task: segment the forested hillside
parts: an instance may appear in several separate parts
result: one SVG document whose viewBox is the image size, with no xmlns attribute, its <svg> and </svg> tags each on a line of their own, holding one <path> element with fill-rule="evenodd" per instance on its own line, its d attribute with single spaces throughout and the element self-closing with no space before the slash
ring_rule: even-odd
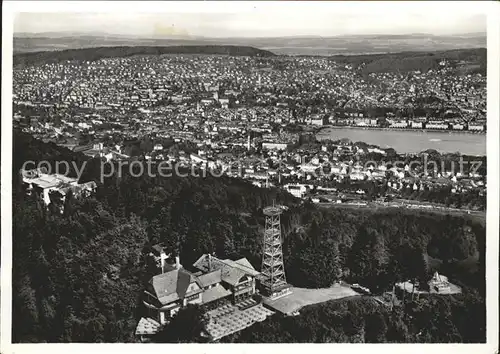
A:
<svg viewBox="0 0 500 354">
<path fill-rule="evenodd" d="M 360 67 L 364 74 L 383 72 L 397 72 L 420 71 L 425 72 L 429 70 L 438 68 L 441 60 L 462 61 L 473 63 L 479 67 L 477 71 L 486 76 L 486 65 L 487 53 L 486 48 L 478 48 L 476 49 L 462 49 L 445 51 L 429 52 L 408 52 L 377 54 L 355 55 L 350 56 L 342 55 L 331 56 L 330 59 L 340 63 L 350 64 L 356 67 Z"/>
<path fill-rule="evenodd" d="M 182 263 L 189 265 L 204 252 L 215 252 L 218 257 L 246 257 L 258 270 L 260 263 L 260 247 L 264 222 L 262 208 L 274 200 L 289 207 L 283 217 L 285 264 L 288 279 L 294 286 L 325 287 L 340 279 L 365 284 L 377 292 L 391 288 L 394 281 L 405 279 L 425 279 L 437 268 L 471 293 L 455 301 L 468 305 L 475 302 L 475 306 L 452 306 L 444 299 L 444 305 L 426 306 L 421 311 L 426 315 L 434 311 L 435 306 L 444 306 L 449 319 L 463 339 L 467 339 L 461 329 L 462 309 L 468 307 L 480 333 L 470 338 L 475 340 L 484 334 L 484 275 L 485 227 L 469 218 L 395 210 L 370 211 L 364 210 L 321 210 L 275 189 L 261 189 L 239 179 L 207 177 L 132 177 L 125 170 L 122 177 L 112 176 L 99 185 L 95 196 L 84 200 L 67 199 L 63 215 L 51 213 L 32 197 L 26 197 L 16 171 L 13 189 L 13 342 L 132 342 L 136 322 L 141 315 L 139 299 L 144 283 L 152 274 L 145 261 L 144 254 L 150 245 L 161 242 L 180 253 Z M 273 319 L 243 333 L 239 341 L 289 340 L 298 329 L 311 325 L 309 340 L 351 341 L 356 335 L 338 336 L 336 322 L 347 312 L 340 307 L 338 316 L 325 318 L 323 313 L 345 305 L 328 303 L 308 310 L 305 314 L 294 319 Z M 14 136 L 14 168 L 20 168 L 24 161 L 47 159 L 58 160 L 71 158 L 81 164 L 86 157 L 16 132 Z M 99 161 L 88 162 L 86 179 L 99 179 Z M 398 321 L 398 314 L 380 312 L 388 322 Z M 430 331 L 425 341 L 440 341 L 447 340 Z M 369 304 L 359 310 L 362 315 L 370 317 L 373 310 Z M 404 341 L 406 337 L 398 334 L 389 338 L 394 341 Z M 415 335 L 418 328 L 407 325 L 409 334 Z"/>
<path fill-rule="evenodd" d="M 152 55 L 175 54 L 200 54 L 243 56 L 260 56 L 264 57 L 276 55 L 268 51 L 246 46 L 219 45 L 186 45 L 184 46 L 134 46 L 104 47 L 62 50 L 58 51 L 48 51 L 24 53 L 18 53 L 14 55 L 14 66 L 23 65 L 38 65 L 53 62 L 58 62 L 68 60 L 93 61 L 105 58 L 115 58 L 129 57 L 135 55 Z"/>
<path fill-rule="evenodd" d="M 276 316 L 232 336 L 224 338 L 223 342 L 244 343 L 294 343 L 298 342 L 309 343 L 472 343 L 485 342 L 485 311 L 484 302 L 478 301 L 479 297 L 475 291 L 449 297 L 435 296 L 420 298 L 418 302 L 409 303 L 403 308 L 396 307 L 391 311 L 370 297 L 351 298 L 314 305 L 301 310 L 301 315 L 294 317 L 282 317 Z"/>
</svg>

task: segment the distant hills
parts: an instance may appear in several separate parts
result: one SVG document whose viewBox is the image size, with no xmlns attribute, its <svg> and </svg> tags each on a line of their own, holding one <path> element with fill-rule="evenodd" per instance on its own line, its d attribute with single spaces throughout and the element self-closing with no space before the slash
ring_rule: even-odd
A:
<svg viewBox="0 0 500 354">
<path fill-rule="evenodd" d="M 309 36 L 274 37 L 264 38 L 212 38 L 197 36 L 152 36 L 148 37 L 95 33 L 50 32 L 34 34 L 24 33 L 18 33 L 14 35 L 14 53 L 97 47 L 144 46 L 196 46 L 211 45 L 255 47 L 278 54 L 295 55 L 321 55 L 323 56 L 404 52 L 409 51 L 439 51 L 457 49 L 486 47 L 486 33 L 471 33 L 455 35 L 439 36 L 422 33 L 395 35 L 352 35 L 327 37 Z"/>
<path fill-rule="evenodd" d="M 462 61 L 466 63 L 461 67 L 457 68 L 457 70 L 469 73 L 480 73 L 486 76 L 487 60 L 487 52 L 486 48 L 476 48 L 472 49 L 460 49 L 443 51 L 427 52 L 407 52 L 379 54 L 351 55 L 339 55 L 329 57 L 339 63 L 349 64 L 357 67 L 364 64 L 362 71 L 367 74 L 381 72 L 398 72 L 420 71 L 425 72 L 432 69 L 433 70 L 439 67 L 439 63 L 443 60 L 455 61 Z"/>
<path fill-rule="evenodd" d="M 194 45 L 192 46 L 169 46 L 165 47 L 155 46 L 130 46 L 108 47 L 73 49 L 69 49 L 57 51 L 50 51 L 19 53 L 15 53 L 13 62 L 14 66 L 27 65 L 73 60 L 93 61 L 104 58 L 119 57 L 127 57 L 137 55 L 152 55 L 175 54 L 206 54 L 219 55 L 242 56 L 255 56 L 264 57 L 275 56 L 275 54 L 268 51 L 246 46 L 214 45 Z"/>
<path fill-rule="evenodd" d="M 487 53 L 486 48 L 476 48 L 472 49 L 462 49 L 442 51 L 426 52 L 419 51 L 377 54 L 347 55 L 339 55 L 329 56 L 330 59 L 343 64 L 349 64 L 356 68 L 360 68 L 363 74 L 382 72 L 399 72 L 420 71 L 425 72 L 439 67 L 442 60 L 449 60 L 453 62 L 456 69 L 463 73 L 480 73 L 486 76 L 486 67 Z M 41 64 L 70 60 L 93 61 L 104 58 L 121 57 L 128 57 L 136 55 L 190 54 L 222 55 L 241 56 L 268 57 L 276 56 L 273 52 L 246 46 L 214 45 L 198 45 L 196 46 L 169 46 L 165 47 L 153 46 L 129 46 L 71 49 L 56 51 L 31 52 L 14 54 L 13 63 L 15 67 L 26 65 Z M 459 61 L 464 64 L 456 65 Z"/>
<path fill-rule="evenodd" d="M 482 33 L 473 33 L 450 36 L 437 36 L 421 33 L 402 35 L 357 35 L 330 37 L 304 36 L 257 38 L 215 38 L 178 36 L 147 38 L 97 33 L 64 33 L 15 34 L 14 42 L 14 66 L 68 60 L 82 60 L 91 61 L 108 57 L 125 57 L 137 55 L 186 54 L 210 54 L 240 56 L 258 56 L 265 57 L 281 55 L 327 56 L 339 62 L 356 66 L 363 64 L 363 73 L 396 71 L 405 72 L 418 70 L 423 71 L 437 68 L 442 59 L 467 61 L 466 71 L 486 74 L 486 35 Z"/>
</svg>

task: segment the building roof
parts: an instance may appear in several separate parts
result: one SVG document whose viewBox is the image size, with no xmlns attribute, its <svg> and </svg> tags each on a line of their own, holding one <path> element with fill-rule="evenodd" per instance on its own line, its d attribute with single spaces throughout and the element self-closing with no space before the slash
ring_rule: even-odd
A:
<svg viewBox="0 0 500 354">
<path fill-rule="evenodd" d="M 223 267 L 222 274 L 222 280 L 232 285 L 236 285 L 239 281 L 242 278 L 247 274 L 241 270 L 237 268 L 226 266 L 227 267 Z"/>
<path fill-rule="evenodd" d="M 245 258 L 242 258 L 238 260 L 233 263 L 236 263 L 238 266 L 243 267 L 249 271 L 251 271 L 256 272 L 254 268 L 249 261 Z"/>
<path fill-rule="evenodd" d="M 198 276 L 198 280 L 201 284 L 202 287 L 206 287 L 220 282 L 222 277 L 222 273 L 221 269 L 218 269 L 218 270 L 210 272 L 210 273 L 203 274 Z"/>
<path fill-rule="evenodd" d="M 32 180 L 31 183 L 35 184 L 39 187 L 43 189 L 52 188 L 57 187 L 61 182 L 58 180 L 54 178 L 44 178 L 45 176 L 43 177 L 39 177 L 35 179 Z"/>
<path fill-rule="evenodd" d="M 182 269 L 175 269 L 168 272 L 152 277 L 150 282 L 160 303 L 165 304 L 184 298 L 188 288 L 191 283 L 197 282 L 197 279 L 190 273 Z"/>
<path fill-rule="evenodd" d="M 237 261 L 227 260 L 229 259 L 223 260 L 216 258 L 218 257 L 211 256 L 211 263 L 210 268 L 213 270 L 221 270 L 221 277 L 222 281 L 226 282 L 232 285 L 236 285 L 242 277 L 246 275 L 252 276 L 256 276 L 260 273 L 255 270 L 247 259 L 243 258 Z M 194 264 L 193 266 L 198 269 L 204 272 L 209 272 L 209 255 L 205 254 L 200 257 Z"/>
<path fill-rule="evenodd" d="M 43 189 L 59 187 L 68 186 L 77 182 L 75 178 L 68 177 L 64 175 L 58 174 L 46 174 L 39 172 L 26 171 L 22 171 L 23 176 L 28 183 L 32 183 Z"/>
<path fill-rule="evenodd" d="M 230 295 L 231 293 L 230 291 L 219 285 L 209 289 L 205 290 L 202 295 L 202 300 L 203 304 L 205 304 L 225 297 Z"/>
<path fill-rule="evenodd" d="M 256 276 L 261 273 L 255 270 L 255 269 L 251 264 L 246 258 L 242 258 L 236 261 L 228 260 L 223 260 L 228 264 L 229 264 L 233 267 L 235 267 L 241 270 L 247 274 L 254 276 Z"/>
<path fill-rule="evenodd" d="M 209 255 L 207 254 L 205 254 L 201 256 L 200 257 L 193 265 L 193 267 L 194 267 L 205 273 L 208 272 L 209 272 L 209 264 L 208 259 Z M 219 260 L 215 257 L 212 257 L 212 260 Z M 214 265 L 213 261 L 212 263 L 212 267 Z M 217 264 L 219 264 L 218 261 Z"/>
</svg>

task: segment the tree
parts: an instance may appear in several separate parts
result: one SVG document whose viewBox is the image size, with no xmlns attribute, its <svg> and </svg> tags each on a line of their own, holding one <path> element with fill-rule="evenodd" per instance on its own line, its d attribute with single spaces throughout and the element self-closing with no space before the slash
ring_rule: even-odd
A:
<svg viewBox="0 0 500 354">
<path fill-rule="evenodd" d="M 386 334 L 388 328 L 384 317 L 382 313 L 378 312 L 373 313 L 368 315 L 365 320 L 365 341 L 369 343 L 381 343 L 385 341 Z"/>
<path fill-rule="evenodd" d="M 184 343 L 203 342 L 208 340 L 207 334 L 205 328 L 207 321 L 204 311 L 198 305 L 188 305 L 187 307 L 181 308 L 177 314 L 172 319 L 169 324 L 164 327 L 161 331 L 157 333 L 153 339 L 154 342 L 161 343 Z"/>
<path fill-rule="evenodd" d="M 357 335 L 361 330 L 363 327 L 363 323 L 362 318 L 361 318 L 355 314 L 353 314 L 349 312 L 347 312 L 344 318 L 343 323 L 344 332 L 350 337 Z"/>
<path fill-rule="evenodd" d="M 360 231 L 352 247 L 348 263 L 353 281 L 364 283 L 370 287 L 378 287 L 378 279 L 384 272 L 389 259 L 389 257 L 383 237 L 373 228 L 363 226 Z"/>
</svg>

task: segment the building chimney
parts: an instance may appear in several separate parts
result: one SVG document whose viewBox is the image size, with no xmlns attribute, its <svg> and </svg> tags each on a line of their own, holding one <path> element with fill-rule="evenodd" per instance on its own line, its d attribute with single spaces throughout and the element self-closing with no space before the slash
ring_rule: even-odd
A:
<svg viewBox="0 0 500 354">
<path fill-rule="evenodd" d="M 180 258 L 181 257 L 177 256 L 175 258 L 175 265 L 176 269 L 179 269 L 183 266 L 180 263 Z"/>
</svg>

